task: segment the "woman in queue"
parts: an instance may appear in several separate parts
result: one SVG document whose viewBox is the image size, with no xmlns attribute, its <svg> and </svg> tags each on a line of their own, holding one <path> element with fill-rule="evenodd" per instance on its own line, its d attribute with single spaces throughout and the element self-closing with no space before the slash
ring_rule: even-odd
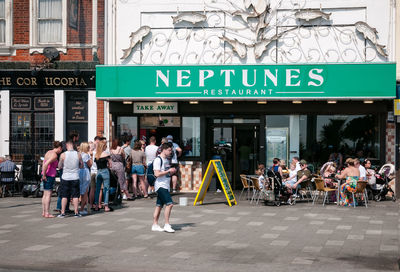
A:
<svg viewBox="0 0 400 272">
<path fill-rule="evenodd" d="M 146 158 L 145 154 L 142 150 L 142 145 L 141 141 L 137 141 L 134 145 L 133 149 L 131 153 L 132 166 L 131 175 L 132 173 L 133 188 L 133 192 L 136 198 L 138 196 L 141 190 L 145 198 L 148 198 L 148 191 L 147 193 L 148 188 L 145 181 L 145 174 Z M 139 179 L 139 188 L 137 187 L 138 183 L 137 182 Z"/>
<path fill-rule="evenodd" d="M 95 203 L 95 211 L 99 211 L 101 207 L 101 203 L 99 201 L 99 196 L 102 184 L 103 184 L 103 188 L 104 206 L 105 212 L 109 212 L 114 210 L 108 205 L 109 198 L 110 180 L 109 170 L 111 163 L 110 154 L 106 151 L 107 145 L 105 141 L 100 141 L 97 146 L 96 151 L 95 160 L 98 170 L 96 178 L 96 182 Z"/>
<path fill-rule="evenodd" d="M 90 175 L 90 169 L 92 165 L 92 162 L 91 157 L 89 153 L 90 151 L 90 147 L 89 143 L 85 142 L 82 142 L 79 148 L 84 166 L 84 167 L 80 169 L 79 175 L 80 181 L 80 191 L 81 197 L 80 214 L 85 215 L 88 213 L 86 209 L 85 211 L 85 206 L 87 205 L 88 201 L 88 190 L 90 183 L 91 176 Z"/>
</svg>

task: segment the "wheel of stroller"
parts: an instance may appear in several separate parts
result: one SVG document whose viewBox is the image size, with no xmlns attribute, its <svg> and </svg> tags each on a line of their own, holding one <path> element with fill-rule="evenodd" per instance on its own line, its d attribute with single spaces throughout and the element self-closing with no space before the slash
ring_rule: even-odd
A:
<svg viewBox="0 0 400 272">
<path fill-rule="evenodd" d="M 378 202 L 381 201 L 381 196 L 379 194 L 375 196 L 374 199 L 374 200 Z"/>
<path fill-rule="evenodd" d="M 35 197 L 40 198 L 43 196 L 43 192 L 41 191 L 39 190 L 41 189 L 37 189 L 35 193 Z"/>
<path fill-rule="evenodd" d="M 392 200 L 394 203 L 397 199 L 395 195 L 392 196 Z"/>
<path fill-rule="evenodd" d="M 275 205 L 279 207 L 281 203 L 279 202 L 281 201 L 275 201 Z"/>
</svg>

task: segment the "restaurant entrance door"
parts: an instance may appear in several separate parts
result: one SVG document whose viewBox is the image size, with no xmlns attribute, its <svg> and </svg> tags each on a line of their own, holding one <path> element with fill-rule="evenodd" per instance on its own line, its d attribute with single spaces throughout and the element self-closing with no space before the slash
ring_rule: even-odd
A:
<svg viewBox="0 0 400 272">
<path fill-rule="evenodd" d="M 207 147 L 207 159 L 220 159 L 222 162 L 229 180 L 233 189 L 241 189 L 242 187 L 240 179 L 240 174 L 253 174 L 259 161 L 259 137 L 260 123 L 259 119 L 244 119 L 240 118 L 228 119 L 210 119 L 207 120 Z M 219 186 L 217 182 L 217 189 Z"/>
</svg>

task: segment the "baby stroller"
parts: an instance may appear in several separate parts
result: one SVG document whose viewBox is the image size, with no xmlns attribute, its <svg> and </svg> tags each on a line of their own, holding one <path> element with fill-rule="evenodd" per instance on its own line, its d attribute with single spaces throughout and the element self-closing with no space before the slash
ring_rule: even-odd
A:
<svg viewBox="0 0 400 272">
<path fill-rule="evenodd" d="M 380 201 L 385 199 L 388 192 L 389 194 L 389 191 L 392 195 L 392 201 L 396 201 L 396 197 L 394 192 L 389 183 L 390 183 L 393 178 L 394 172 L 395 172 L 395 168 L 393 164 L 386 164 L 384 165 L 383 165 L 375 176 L 376 184 L 368 184 L 367 189 L 368 194 L 369 198 L 373 198 L 376 201 Z"/>
<path fill-rule="evenodd" d="M 272 187 L 274 195 L 274 199 L 273 204 L 277 206 L 279 206 L 282 204 L 288 204 L 293 205 L 295 204 L 295 200 L 293 201 L 289 201 L 291 195 L 288 191 L 285 185 L 283 185 L 282 178 L 280 174 L 269 169 L 267 171 L 267 176 L 270 181 L 270 183 Z"/>
<path fill-rule="evenodd" d="M 30 155 L 24 155 L 24 159 L 22 163 L 21 170 L 22 175 L 24 184 L 22 190 L 22 196 L 25 197 L 32 195 L 35 197 L 41 197 L 43 192 L 40 189 L 40 180 L 38 175 L 37 174 L 38 165 L 37 161 L 33 160 L 33 157 Z"/>
<path fill-rule="evenodd" d="M 110 174 L 110 181 L 109 198 L 110 204 L 114 206 L 118 206 L 121 205 L 122 201 L 122 196 L 119 184 L 117 175 L 111 170 L 109 170 Z"/>
</svg>

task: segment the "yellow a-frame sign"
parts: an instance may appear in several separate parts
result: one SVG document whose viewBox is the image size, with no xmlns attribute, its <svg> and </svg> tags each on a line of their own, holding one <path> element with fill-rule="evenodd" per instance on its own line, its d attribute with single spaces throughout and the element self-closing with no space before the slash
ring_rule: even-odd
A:
<svg viewBox="0 0 400 272">
<path fill-rule="evenodd" d="M 232 206 L 232 204 L 237 205 L 237 203 L 231 187 L 225 171 L 223 166 L 221 160 L 210 160 L 208 166 L 197 194 L 194 203 L 194 207 L 198 201 L 201 205 L 202 204 L 206 194 L 212 178 L 215 171 L 218 177 L 229 205 Z"/>
</svg>

